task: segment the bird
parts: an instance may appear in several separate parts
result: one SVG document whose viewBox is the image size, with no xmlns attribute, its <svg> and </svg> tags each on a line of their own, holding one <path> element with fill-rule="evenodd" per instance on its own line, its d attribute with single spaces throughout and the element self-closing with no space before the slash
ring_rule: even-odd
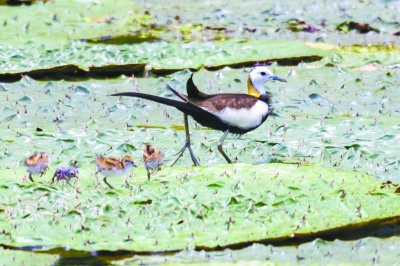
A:
<svg viewBox="0 0 400 266">
<path fill-rule="evenodd" d="M 110 157 L 107 158 L 102 156 L 98 156 L 96 159 L 96 172 L 95 174 L 97 179 L 97 174 L 100 173 L 104 176 L 103 180 L 111 189 L 115 189 L 107 182 L 106 178 L 111 177 L 120 176 L 130 172 L 132 168 L 137 166 L 134 164 L 134 160 L 133 158 L 129 156 L 125 156 L 120 160 L 116 158 Z"/>
<path fill-rule="evenodd" d="M 75 187 L 73 185 L 68 182 L 73 178 L 76 178 L 77 180 L 81 179 L 79 177 L 79 171 L 76 167 L 77 161 L 75 161 L 73 165 L 74 166 L 68 167 L 66 168 L 61 166 L 57 168 L 54 174 L 50 183 L 51 184 L 53 184 L 55 182 L 56 185 L 59 181 L 63 181 L 65 180 L 71 187 Z"/>
<path fill-rule="evenodd" d="M 147 144 L 142 146 L 143 152 L 143 160 L 147 171 L 148 181 L 150 181 L 150 175 L 160 170 L 163 163 L 164 156 L 162 153 L 155 149 L 153 145 L 147 145 Z M 154 171 L 150 173 L 150 170 Z"/>
<path fill-rule="evenodd" d="M 49 167 L 49 161 L 48 154 L 45 152 L 36 152 L 31 156 L 29 157 L 24 160 L 24 167 L 25 165 L 29 174 L 29 178 L 33 183 L 34 181 L 32 177 L 34 175 L 40 174 L 40 177 L 44 175 L 48 169 Z"/>
<path fill-rule="evenodd" d="M 248 94 L 234 93 L 208 94 L 201 92 L 193 82 L 193 72 L 186 84 L 187 95 L 178 92 L 169 86 L 168 87 L 181 101 L 170 99 L 148 94 L 133 92 L 125 92 L 112 94 L 109 96 L 126 96 L 140 98 L 150 100 L 159 103 L 174 107 L 184 113 L 186 134 L 186 143 L 180 151 L 177 161 L 187 147 L 188 148 L 194 164 L 199 165 L 190 146 L 190 138 L 187 120 L 187 115 L 191 116 L 193 119 L 203 126 L 224 132 L 222 137 L 218 143 L 218 150 L 228 163 L 232 163 L 231 159 L 226 155 L 222 147 L 225 139 L 229 133 L 241 135 L 258 128 L 268 117 L 272 112 L 271 94 L 265 90 L 264 83 L 270 81 L 275 81 L 288 82 L 284 79 L 275 75 L 265 66 L 256 66 L 251 69 L 248 76 L 247 83 Z"/>
</svg>

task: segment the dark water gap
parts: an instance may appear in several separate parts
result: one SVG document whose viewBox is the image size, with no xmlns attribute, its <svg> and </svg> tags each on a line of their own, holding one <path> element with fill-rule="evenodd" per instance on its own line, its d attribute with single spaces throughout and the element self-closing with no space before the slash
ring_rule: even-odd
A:
<svg viewBox="0 0 400 266">
<path fill-rule="evenodd" d="M 80 68 L 81 67 L 72 64 L 59 66 L 43 69 L 37 69 L 23 72 L 5 73 L 0 73 L 0 82 L 10 83 L 19 81 L 24 75 L 36 80 L 47 81 L 56 81 L 60 80 L 73 81 L 82 81 L 90 79 L 104 79 L 115 78 L 123 75 L 127 76 L 138 75 L 138 76 L 149 75 L 165 76 L 188 68 L 165 69 L 161 68 L 157 69 L 146 69 L 146 63 L 139 63 L 135 64 L 113 65 L 100 66 L 96 67 L 96 66 L 89 67 L 88 70 Z M 246 67 L 251 67 L 255 65 L 271 65 L 274 61 L 280 66 L 295 66 L 302 62 L 307 63 L 317 62 L 323 58 L 319 56 L 300 56 L 302 57 L 286 58 L 274 58 L 256 61 L 241 62 L 232 64 L 227 64 L 212 66 L 202 66 L 206 69 L 212 71 L 217 71 L 225 67 L 230 67 L 236 69 L 240 69 Z M 200 69 L 189 68 L 190 71 L 196 72 Z"/>
<path fill-rule="evenodd" d="M 327 241 L 333 241 L 336 239 L 344 241 L 353 241 L 368 237 L 388 238 L 394 236 L 400 236 L 400 216 L 397 216 L 384 219 L 378 219 L 367 222 L 339 228 L 330 229 L 325 231 L 321 231 L 313 234 L 295 235 L 291 237 L 273 239 L 232 244 L 225 246 L 218 246 L 215 248 L 201 247 L 199 246 L 194 249 L 197 251 L 205 250 L 206 252 L 221 251 L 229 248 L 233 252 L 250 246 L 255 243 L 279 247 L 284 246 L 292 246 L 296 247 L 303 244 L 319 239 Z M 58 266 L 65 265 L 108 265 L 113 261 L 131 258 L 135 255 L 148 256 L 159 255 L 167 257 L 175 254 L 181 252 L 181 250 L 168 251 L 164 252 L 138 252 L 126 250 L 108 251 L 104 250 L 92 251 L 80 251 L 72 249 L 65 249 L 60 247 L 48 249 L 50 247 L 42 246 L 28 246 L 20 248 L 6 245 L 0 245 L 5 249 L 25 251 L 49 254 L 54 255 L 58 255 L 61 257 L 53 264 Z"/>
</svg>

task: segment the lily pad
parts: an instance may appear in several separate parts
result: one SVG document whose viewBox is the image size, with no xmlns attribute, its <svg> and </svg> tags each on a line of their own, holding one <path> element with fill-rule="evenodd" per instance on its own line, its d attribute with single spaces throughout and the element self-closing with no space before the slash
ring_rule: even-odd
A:
<svg viewBox="0 0 400 266">
<path fill-rule="evenodd" d="M 4 219 L 0 223 L 0 243 L 17 247 L 42 246 L 47 248 L 68 247 L 83 251 L 98 250 L 129 250 L 139 252 L 163 252 L 181 250 L 189 248 L 210 250 L 245 247 L 252 243 L 282 243 L 292 240 L 300 241 L 323 236 L 335 238 L 367 230 L 372 231 L 378 229 L 380 223 L 389 224 L 397 223 L 400 216 L 397 206 L 400 202 L 400 195 L 394 193 L 395 187 L 381 187 L 379 182 L 369 175 L 317 166 L 302 166 L 270 163 L 272 164 L 253 166 L 244 164 L 224 165 L 209 167 L 166 167 L 148 182 L 145 168 L 134 169 L 134 180 L 128 178 L 129 185 L 123 183 L 123 177 L 111 181 L 118 188 L 108 192 L 96 185 L 92 167 L 82 166 L 79 170 L 81 181 L 77 190 L 69 186 L 63 188 L 22 180 L 24 169 L 2 170 L 1 182 L 7 186 L 0 187 L 4 199 L 2 203 Z M 36 181 L 49 182 L 50 175 Z M 13 200 L 8 194 L 19 195 Z M 22 209 L 18 206 L 29 206 Z"/>
<path fill-rule="evenodd" d="M 35 264 L 45 265 L 49 265 L 47 266 L 53 265 L 59 259 L 59 255 L 49 254 L 45 254 L 36 252 L 28 251 L 20 251 L 4 249 L 3 247 L 0 247 L 0 254 L 3 265 L 33 265 L 32 263 L 34 260 Z"/>
</svg>

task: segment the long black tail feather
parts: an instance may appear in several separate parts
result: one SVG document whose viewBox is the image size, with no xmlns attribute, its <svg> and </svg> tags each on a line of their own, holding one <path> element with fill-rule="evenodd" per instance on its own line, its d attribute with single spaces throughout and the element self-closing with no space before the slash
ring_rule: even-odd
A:
<svg viewBox="0 0 400 266">
<path fill-rule="evenodd" d="M 178 101 L 170 99 L 152 95 L 142 93 L 130 92 L 124 92 L 120 93 L 116 93 L 109 96 L 124 96 L 140 98 L 149 100 L 176 108 L 180 111 L 189 115 L 196 121 L 202 125 L 206 127 L 212 128 L 216 130 L 224 131 L 230 127 L 229 125 L 222 123 L 220 119 L 214 115 L 208 112 L 197 106 L 187 102 Z M 171 91 L 176 94 L 178 93 L 171 88 Z M 240 134 L 243 130 L 239 130 Z"/>
<path fill-rule="evenodd" d="M 169 86 L 167 87 L 179 98 L 186 102 L 188 101 L 180 95 L 177 91 L 173 89 Z"/>
<path fill-rule="evenodd" d="M 189 105 L 185 102 L 178 101 L 153 95 L 141 93 L 131 92 L 124 92 L 120 93 L 112 94 L 109 96 L 124 96 L 140 98 L 150 100 L 159 103 L 185 110 L 190 108 L 191 106 Z"/>
<path fill-rule="evenodd" d="M 186 102 L 178 101 L 171 99 L 148 94 L 132 92 L 123 92 L 121 93 L 112 94 L 109 96 L 124 96 L 140 98 L 150 100 L 159 103 L 174 107 L 183 112 L 195 118 L 201 116 L 199 117 L 209 116 L 213 117 L 215 116 L 211 114 L 199 107 L 190 103 Z M 179 94 L 176 91 L 171 88 L 170 87 L 171 91 L 175 94 Z"/>
</svg>

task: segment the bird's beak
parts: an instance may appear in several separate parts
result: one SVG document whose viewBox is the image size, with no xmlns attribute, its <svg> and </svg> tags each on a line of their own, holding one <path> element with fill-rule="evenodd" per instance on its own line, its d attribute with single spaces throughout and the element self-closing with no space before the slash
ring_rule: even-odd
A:
<svg viewBox="0 0 400 266">
<path fill-rule="evenodd" d="M 271 76 L 270 79 L 274 81 L 287 82 L 286 79 L 279 77 L 275 75 Z"/>
</svg>

